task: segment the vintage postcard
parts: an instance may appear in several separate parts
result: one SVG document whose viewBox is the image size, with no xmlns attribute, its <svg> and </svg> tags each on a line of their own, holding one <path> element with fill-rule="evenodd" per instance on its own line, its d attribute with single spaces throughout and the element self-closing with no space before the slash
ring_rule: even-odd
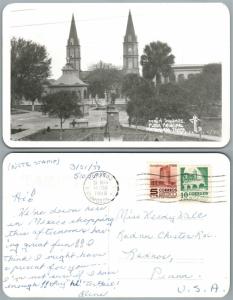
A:
<svg viewBox="0 0 233 300">
<path fill-rule="evenodd" d="M 230 132 L 230 15 L 227 7 L 221 3 L 14 3 L 5 7 L 3 14 L 3 131 L 5 143 L 11 147 L 172 147 L 223 147 L 229 142 Z"/>
<path fill-rule="evenodd" d="M 55 153 L 13 153 L 5 158 L 3 168 L 3 269 L 3 292 L 10 297 L 79 297 L 204 297 L 223 297 L 228 293 L 230 284 L 230 163 L 226 156 L 219 154 L 209 154 L 111 153 Z"/>
</svg>

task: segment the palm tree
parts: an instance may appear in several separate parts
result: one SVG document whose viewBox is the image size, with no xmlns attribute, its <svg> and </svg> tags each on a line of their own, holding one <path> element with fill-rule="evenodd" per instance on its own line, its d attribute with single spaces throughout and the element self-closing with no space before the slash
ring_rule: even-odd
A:
<svg viewBox="0 0 233 300">
<path fill-rule="evenodd" d="M 159 41 L 155 42 L 151 42 L 148 46 L 147 44 L 144 49 L 144 53 L 141 57 L 141 61 L 140 62 L 142 66 L 143 77 L 151 80 L 156 79 L 156 85 L 158 88 L 161 83 L 161 76 L 166 77 L 170 75 L 172 71 L 171 65 L 175 62 L 174 61 L 175 56 L 171 53 L 171 48 L 165 43 L 163 43 Z"/>
</svg>

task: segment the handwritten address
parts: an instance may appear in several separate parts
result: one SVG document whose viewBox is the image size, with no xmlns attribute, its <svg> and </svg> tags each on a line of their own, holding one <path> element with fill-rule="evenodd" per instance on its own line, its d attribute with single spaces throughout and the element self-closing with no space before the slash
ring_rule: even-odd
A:
<svg viewBox="0 0 233 300">
<path fill-rule="evenodd" d="M 3 202 L 3 289 L 7 295 L 15 297 L 55 297 L 96 297 L 171 296 L 191 297 L 196 296 L 220 296 L 227 292 L 227 266 L 226 251 L 227 232 L 222 229 L 226 227 L 225 219 L 226 203 L 213 204 L 165 203 L 161 204 L 153 201 L 139 202 L 134 199 L 132 188 L 132 177 L 127 184 L 125 173 L 121 178 L 120 171 L 114 168 L 114 174 L 106 179 L 103 175 L 110 174 L 111 168 L 95 159 L 85 160 L 78 157 L 67 160 L 59 155 L 53 159 L 49 156 L 34 157 L 30 160 L 24 155 L 25 160 L 15 162 L 11 160 L 5 167 L 9 179 Z M 107 189 L 110 195 L 114 192 L 113 197 L 108 197 L 111 201 L 99 204 L 89 200 L 94 196 L 100 195 L 100 199 Z M 110 186 L 111 180 L 118 184 Z M 98 173 L 98 180 L 94 180 Z M 138 173 L 133 170 L 134 175 Z"/>
</svg>

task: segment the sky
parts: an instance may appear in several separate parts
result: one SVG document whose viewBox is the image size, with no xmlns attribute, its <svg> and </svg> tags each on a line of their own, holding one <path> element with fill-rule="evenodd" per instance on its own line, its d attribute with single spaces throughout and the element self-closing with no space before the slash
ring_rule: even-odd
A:
<svg viewBox="0 0 233 300">
<path fill-rule="evenodd" d="M 52 78 L 58 78 L 61 74 L 61 70 L 66 62 L 66 45 L 69 34 L 72 12 L 75 18 L 77 31 L 81 46 L 81 69 L 86 70 L 92 65 L 101 60 L 108 63 L 121 67 L 123 63 L 123 39 L 125 34 L 129 9 L 131 10 L 135 31 L 138 38 L 139 55 L 142 55 L 144 46 L 153 41 L 158 41 L 166 42 L 172 49 L 176 64 L 204 64 L 224 61 L 225 57 L 229 55 L 230 44 L 229 43 L 230 29 L 228 9 L 223 4 L 213 3 L 109 3 L 73 3 L 57 4 L 16 3 L 6 6 L 3 15 L 3 28 L 4 36 L 9 42 L 12 37 L 21 37 L 25 39 L 29 39 L 46 46 L 49 55 L 52 59 Z"/>
</svg>

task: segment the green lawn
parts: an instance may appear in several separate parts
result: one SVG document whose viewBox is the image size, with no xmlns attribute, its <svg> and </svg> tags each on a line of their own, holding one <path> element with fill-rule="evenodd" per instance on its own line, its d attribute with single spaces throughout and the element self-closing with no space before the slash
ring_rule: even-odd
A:
<svg viewBox="0 0 233 300">
<path fill-rule="evenodd" d="M 65 141 L 78 141 L 87 140 L 102 141 L 104 138 L 104 129 L 102 128 L 81 128 L 79 129 L 66 129 L 61 132 L 59 129 L 53 129 L 48 132 L 49 131 L 43 130 L 45 131 L 40 131 L 32 135 L 23 138 L 23 140 L 38 141 L 59 141 L 62 134 L 62 140 Z"/>
<path fill-rule="evenodd" d="M 193 138 L 180 136 L 176 136 L 168 134 L 164 135 L 160 133 L 156 133 L 133 129 L 134 128 L 121 128 L 120 134 L 123 135 L 123 141 L 157 141 L 155 140 L 162 141 L 194 141 L 199 139 Z M 63 130 L 62 135 L 62 141 L 104 141 L 104 128 L 81 128 L 79 129 L 67 129 Z M 38 132 L 32 135 L 26 137 L 22 140 L 39 141 L 59 141 L 61 134 L 60 130 L 54 129 L 47 132 L 46 130 Z"/>
</svg>

